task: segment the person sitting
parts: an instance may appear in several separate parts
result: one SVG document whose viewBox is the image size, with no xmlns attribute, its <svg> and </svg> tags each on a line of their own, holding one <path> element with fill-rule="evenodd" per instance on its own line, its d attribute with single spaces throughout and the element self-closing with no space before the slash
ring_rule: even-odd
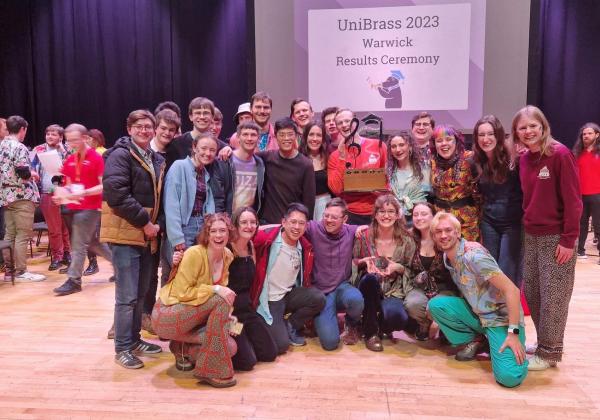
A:
<svg viewBox="0 0 600 420">
<path fill-rule="evenodd" d="M 440 212 L 431 221 L 431 230 L 435 243 L 444 253 L 444 262 L 463 297 L 447 296 L 437 296 L 429 301 L 429 311 L 450 343 L 455 346 L 465 345 L 463 349 L 456 354 L 456 359 L 460 361 L 472 360 L 485 346 L 485 339 L 489 344 L 489 352 L 492 363 L 492 371 L 497 382 L 506 387 L 515 387 L 522 383 L 526 376 L 528 362 L 525 358 L 525 331 L 519 290 L 515 285 L 500 269 L 490 254 L 481 244 L 461 239 L 461 225 L 457 218 L 450 213 Z"/>
<path fill-rule="evenodd" d="M 354 264 L 358 274 L 353 278 L 364 298 L 363 324 L 366 346 L 371 351 L 383 351 L 381 337 L 385 334 L 391 337 L 393 331 L 416 327 L 415 321 L 410 322 L 409 317 L 404 307 L 403 300 L 413 287 L 413 259 L 416 248 L 416 244 L 410 233 L 406 230 L 400 204 L 391 193 L 378 197 L 374 205 L 373 220 L 368 228 L 361 231 L 357 236 L 354 246 Z"/>
<path fill-rule="evenodd" d="M 194 370 L 194 376 L 201 382 L 217 388 L 231 387 L 236 384 L 231 358 L 234 349 L 230 348 L 228 326 L 233 303 L 236 295 L 228 286 L 229 268 L 234 255 L 225 247 L 234 230 L 228 216 L 224 213 L 217 213 L 206 216 L 204 226 L 198 238 L 198 245 L 191 246 L 185 252 L 174 277 L 160 290 L 158 299 L 152 313 L 152 327 L 160 337 L 171 340 L 169 346 L 176 359 L 176 368 L 180 370 Z"/>
</svg>

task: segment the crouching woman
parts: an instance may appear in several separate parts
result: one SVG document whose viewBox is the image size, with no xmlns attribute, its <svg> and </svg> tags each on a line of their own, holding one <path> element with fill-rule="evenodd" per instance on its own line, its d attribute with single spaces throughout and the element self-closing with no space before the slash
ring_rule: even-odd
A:
<svg viewBox="0 0 600 420">
<path fill-rule="evenodd" d="M 231 359 L 233 351 L 228 344 L 229 340 L 228 324 L 235 296 L 234 292 L 228 288 L 228 269 L 234 255 L 225 247 L 234 228 L 225 213 L 206 215 L 204 226 L 198 237 L 198 244 L 187 249 L 184 254 L 176 274 L 173 279 L 162 288 L 152 314 L 152 325 L 158 336 L 171 340 L 170 348 L 176 358 L 176 367 L 180 370 L 194 370 L 194 375 L 200 382 L 219 388 L 234 386 L 236 382 Z"/>
</svg>

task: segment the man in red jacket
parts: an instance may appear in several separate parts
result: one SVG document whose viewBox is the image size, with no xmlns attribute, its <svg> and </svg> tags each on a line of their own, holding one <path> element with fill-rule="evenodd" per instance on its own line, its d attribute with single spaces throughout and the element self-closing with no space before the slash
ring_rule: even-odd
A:
<svg viewBox="0 0 600 420">
<path fill-rule="evenodd" d="M 291 203 L 283 216 L 281 227 L 278 226 L 259 231 L 254 240 L 256 251 L 256 273 L 251 292 L 252 303 L 257 309 L 257 313 L 265 319 L 271 334 L 277 345 L 279 354 L 285 353 L 290 345 L 302 346 L 307 343 L 300 333 L 304 323 L 322 311 L 325 304 L 325 296 L 321 291 L 310 287 L 310 274 L 312 269 L 313 253 L 311 243 L 303 237 L 309 214 L 308 209 L 301 203 Z M 291 314 L 288 319 L 284 319 L 285 314 Z"/>
</svg>

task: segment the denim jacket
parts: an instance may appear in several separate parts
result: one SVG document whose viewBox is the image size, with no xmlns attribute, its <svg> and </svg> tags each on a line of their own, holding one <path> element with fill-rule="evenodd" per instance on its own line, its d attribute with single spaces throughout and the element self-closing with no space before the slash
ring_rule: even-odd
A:
<svg viewBox="0 0 600 420">
<path fill-rule="evenodd" d="M 184 236 L 182 227 L 186 225 L 189 221 L 193 210 L 196 193 L 197 184 L 196 175 L 196 169 L 190 157 L 175 161 L 169 170 L 166 177 L 164 192 L 164 213 L 166 217 L 166 227 L 168 239 L 173 246 L 184 242 Z M 215 201 L 211 184 L 211 176 L 208 170 L 205 170 L 205 179 L 207 190 L 203 210 L 204 215 L 216 212 Z"/>
</svg>

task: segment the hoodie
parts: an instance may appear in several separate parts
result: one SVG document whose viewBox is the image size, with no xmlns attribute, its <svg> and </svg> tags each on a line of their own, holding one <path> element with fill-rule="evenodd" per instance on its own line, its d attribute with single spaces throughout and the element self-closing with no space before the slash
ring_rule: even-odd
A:
<svg viewBox="0 0 600 420">
<path fill-rule="evenodd" d="M 314 251 L 314 259 L 311 282 L 312 286 L 326 294 L 330 293 L 334 290 L 342 283 L 350 279 L 352 272 L 352 264 L 354 237 L 358 226 L 344 224 L 340 232 L 333 235 L 327 232 L 322 221 L 309 221 L 306 228 L 305 235 L 308 240 L 312 243 Z"/>
</svg>

